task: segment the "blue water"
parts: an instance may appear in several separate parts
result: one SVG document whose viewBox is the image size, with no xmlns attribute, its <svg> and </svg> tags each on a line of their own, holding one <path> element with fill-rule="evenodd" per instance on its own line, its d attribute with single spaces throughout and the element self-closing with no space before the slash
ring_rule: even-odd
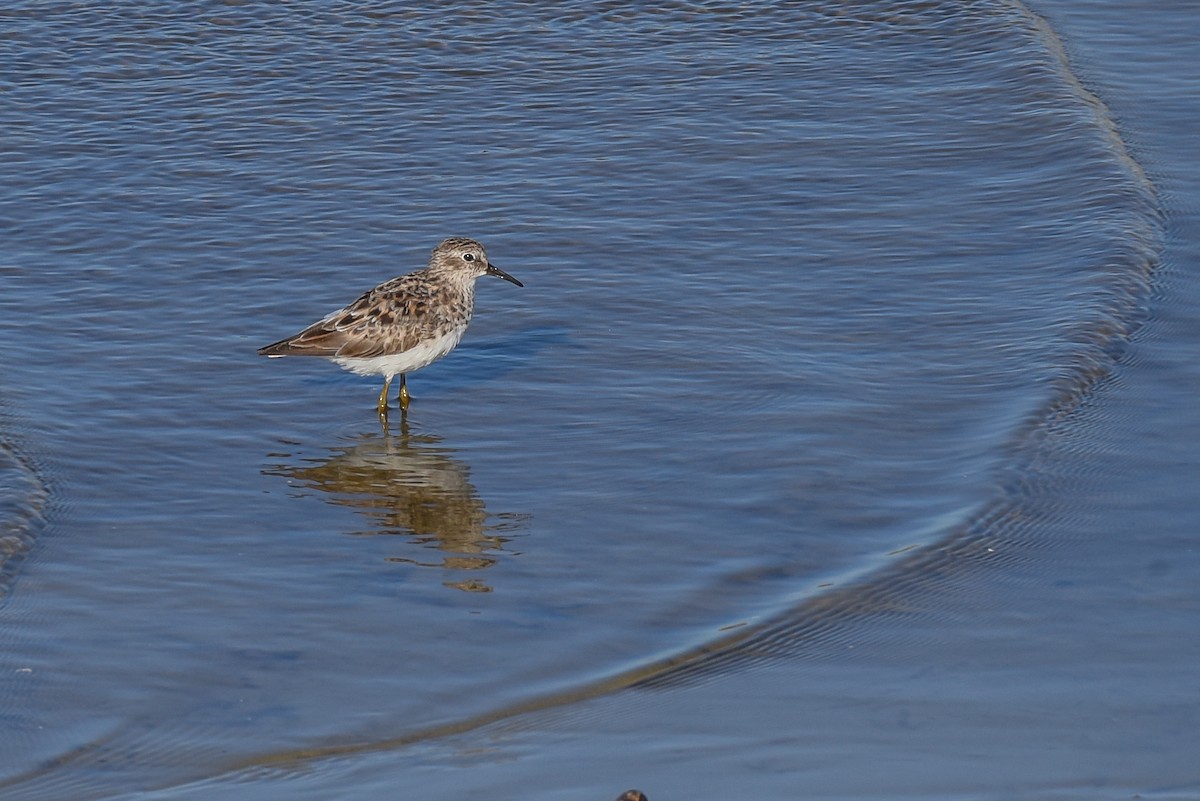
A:
<svg viewBox="0 0 1200 801">
<path fill-rule="evenodd" d="M 1198 711 L 1185 686 L 1195 655 L 1194 462 L 1194 177 L 1177 138 L 1194 117 L 1167 100 L 1190 95 L 1186 8 L 1140 9 L 1129 27 L 1131 5 L 974 3 L 734 8 L 700 3 L 638 9 L 578 4 L 415 11 L 387 5 L 298 9 L 248 2 L 198 10 L 175 2 L 106 9 L 29 3 L 10 8 L 0 118 L 4 128 L 0 408 L 0 798 L 124 798 L 610 797 L 635 784 L 652 797 L 1174 798 L 1199 784 L 1186 744 Z M 378 385 L 323 363 L 266 362 L 253 353 L 392 276 L 418 267 L 446 235 L 473 235 L 526 289 L 484 281 L 465 344 L 411 379 L 408 422 L 381 428 L 372 410 Z"/>
</svg>

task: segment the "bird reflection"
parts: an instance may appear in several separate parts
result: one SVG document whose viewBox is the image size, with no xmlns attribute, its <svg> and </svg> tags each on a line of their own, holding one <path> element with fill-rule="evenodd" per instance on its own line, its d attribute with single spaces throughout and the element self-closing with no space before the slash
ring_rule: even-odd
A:
<svg viewBox="0 0 1200 801">
<path fill-rule="evenodd" d="M 442 439 L 434 435 L 410 433 L 406 419 L 396 432 L 385 425 L 381 434 L 364 434 L 356 443 L 331 449 L 329 457 L 305 460 L 300 465 L 279 465 L 263 472 L 286 477 L 306 487 L 326 492 L 328 503 L 349 507 L 371 521 L 371 529 L 352 533 L 359 535 L 405 535 L 445 553 L 439 561 L 430 562 L 391 556 L 388 561 L 463 571 L 481 571 L 493 565 L 512 537 L 504 535 L 521 527 L 524 518 L 513 515 L 490 516 L 469 477 L 469 466 L 452 455 L 455 451 L 440 445 Z M 445 582 L 446 586 L 473 592 L 490 592 L 492 588 L 476 576 L 462 580 Z"/>
</svg>

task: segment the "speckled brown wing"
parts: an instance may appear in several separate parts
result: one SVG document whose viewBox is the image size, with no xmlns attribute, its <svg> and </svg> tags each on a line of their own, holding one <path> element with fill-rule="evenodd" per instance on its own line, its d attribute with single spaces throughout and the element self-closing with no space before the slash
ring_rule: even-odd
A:
<svg viewBox="0 0 1200 801">
<path fill-rule="evenodd" d="M 422 275 L 422 270 L 389 281 L 367 292 L 350 305 L 331 314 L 295 335 L 258 350 L 260 355 L 305 355 L 327 357 L 368 358 L 404 352 L 441 328 L 439 316 L 433 311 L 438 305 L 432 302 L 438 292 L 447 290 Z"/>
</svg>

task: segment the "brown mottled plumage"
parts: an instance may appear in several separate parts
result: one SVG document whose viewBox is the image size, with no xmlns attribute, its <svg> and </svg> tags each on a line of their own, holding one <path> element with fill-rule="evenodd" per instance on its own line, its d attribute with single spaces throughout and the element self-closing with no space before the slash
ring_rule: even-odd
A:
<svg viewBox="0 0 1200 801">
<path fill-rule="evenodd" d="M 448 238 L 435 249 L 427 267 L 380 284 L 343 309 L 334 312 L 295 335 L 257 350 L 259 354 L 271 357 L 303 355 L 329 358 L 344 368 L 363 375 L 385 375 L 385 383 L 377 404 L 380 415 L 387 414 L 387 392 L 395 375 L 401 375 L 400 408 L 407 411 L 409 400 L 404 374 L 424 367 L 447 354 L 458 344 L 472 316 L 475 280 L 489 273 L 523 287 L 519 281 L 490 263 L 482 246 L 471 238 Z"/>
</svg>

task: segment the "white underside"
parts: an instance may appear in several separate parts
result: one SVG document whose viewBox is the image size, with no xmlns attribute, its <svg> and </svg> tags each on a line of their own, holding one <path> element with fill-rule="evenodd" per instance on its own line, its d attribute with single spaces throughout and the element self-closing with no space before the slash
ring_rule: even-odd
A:
<svg viewBox="0 0 1200 801">
<path fill-rule="evenodd" d="M 360 375 L 382 375 L 389 379 L 399 374 L 409 373 L 424 367 L 446 355 L 458 345 L 466 329 L 465 326 L 453 330 L 435 339 L 428 340 L 404 352 L 390 355 L 364 358 L 344 357 L 332 357 L 333 361 L 343 368 Z"/>
</svg>

